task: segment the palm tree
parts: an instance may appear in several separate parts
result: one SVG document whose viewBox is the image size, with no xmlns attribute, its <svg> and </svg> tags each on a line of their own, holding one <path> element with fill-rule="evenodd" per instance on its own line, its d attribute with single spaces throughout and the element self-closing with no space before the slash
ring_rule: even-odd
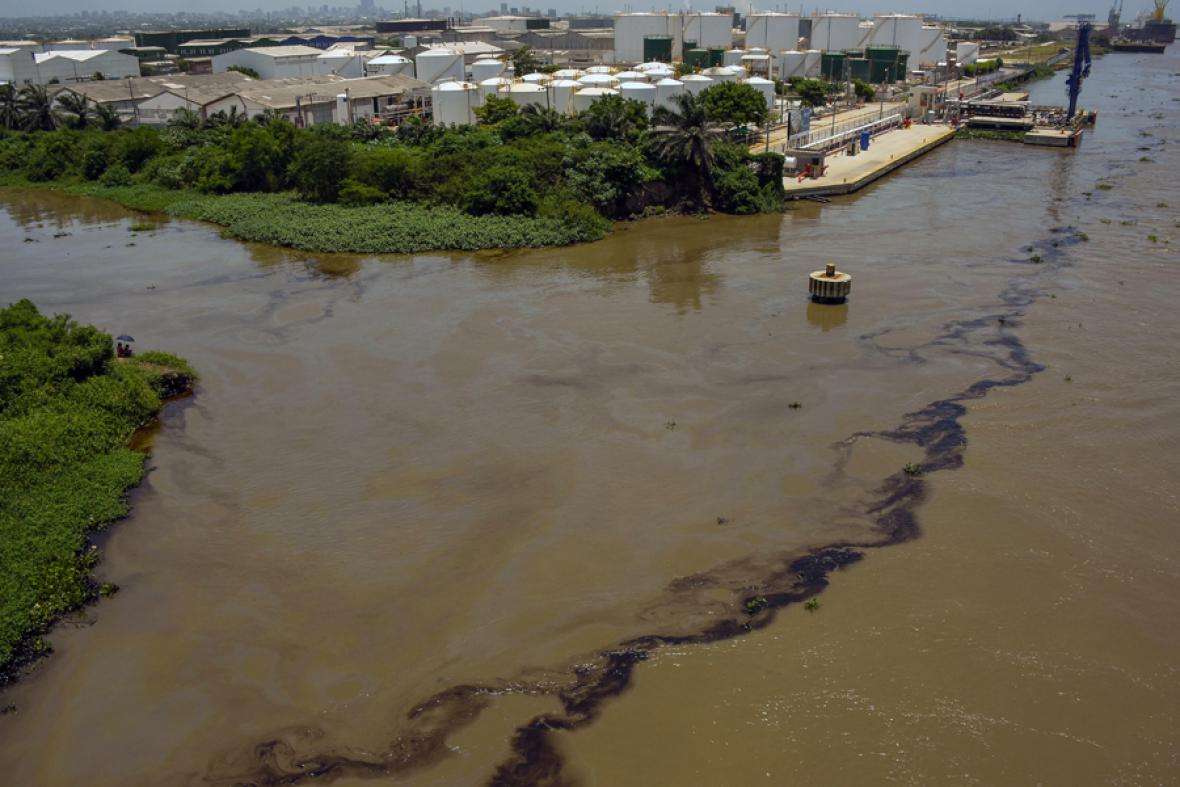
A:
<svg viewBox="0 0 1180 787">
<path fill-rule="evenodd" d="M 589 135 L 596 140 L 614 140 L 625 141 L 638 135 L 647 125 L 646 109 L 641 102 L 625 99 L 617 95 L 608 95 L 594 101 L 587 110 L 583 111 L 579 116 Z"/>
<path fill-rule="evenodd" d="M 10 84 L 1 84 L 0 89 L 0 127 L 10 130 L 18 128 L 21 124 L 22 116 L 17 90 Z"/>
<path fill-rule="evenodd" d="M 520 110 L 520 117 L 525 120 L 531 133 L 545 133 L 559 130 L 565 124 L 565 117 L 557 111 L 548 107 L 543 107 L 533 104 L 528 104 Z"/>
<path fill-rule="evenodd" d="M 26 130 L 53 130 L 57 127 L 58 119 L 53 106 L 53 98 L 45 86 L 30 84 L 21 89 L 18 100 L 23 119 L 22 124 Z"/>
<path fill-rule="evenodd" d="M 695 95 L 685 93 L 674 97 L 675 109 L 664 107 L 658 108 L 653 118 L 656 125 L 650 132 L 653 148 L 657 155 L 667 163 L 683 165 L 695 183 L 695 190 L 703 204 L 708 206 L 713 186 L 712 172 L 715 161 L 715 145 L 725 139 L 724 125 L 709 120 L 704 105 Z"/>
<path fill-rule="evenodd" d="M 247 121 L 247 117 L 245 113 L 240 113 L 236 105 L 233 105 L 227 114 L 225 110 L 221 110 L 208 116 L 204 126 L 212 128 L 223 126 L 230 128 L 235 128 L 240 126 Z"/>
<path fill-rule="evenodd" d="M 167 123 L 168 127 L 189 130 L 198 130 L 202 124 L 201 116 L 193 110 L 186 107 L 181 107 L 175 111 Z"/>
<path fill-rule="evenodd" d="M 63 91 L 57 96 L 56 103 L 62 114 L 62 118 L 70 128 L 81 130 L 88 126 L 91 114 L 90 102 L 86 96 L 68 91 Z"/>
<path fill-rule="evenodd" d="M 121 124 L 122 120 L 114 106 L 107 104 L 96 104 L 95 109 L 95 115 L 96 121 L 103 131 L 112 131 L 118 128 Z"/>
</svg>

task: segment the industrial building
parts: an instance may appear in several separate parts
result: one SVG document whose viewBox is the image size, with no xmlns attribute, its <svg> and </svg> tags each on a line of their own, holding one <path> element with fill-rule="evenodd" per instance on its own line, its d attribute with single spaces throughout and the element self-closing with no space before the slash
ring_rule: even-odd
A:
<svg viewBox="0 0 1180 787">
<path fill-rule="evenodd" d="M 154 46 L 162 47 L 169 53 L 177 53 L 180 44 L 195 39 L 217 39 L 248 38 L 252 35 L 249 29 L 241 28 L 211 28 L 207 29 L 196 29 L 134 32 L 134 42 L 137 47 Z"/>
<path fill-rule="evenodd" d="M 383 115 L 394 115 L 425 102 L 429 96 L 429 85 L 404 75 L 386 75 L 354 79 L 344 79 L 330 76 L 298 80 L 277 80 L 249 83 L 232 95 L 208 107 L 214 113 L 236 105 L 239 112 L 251 117 L 270 112 L 286 118 L 299 126 L 331 123 L 346 124 Z"/>
<path fill-rule="evenodd" d="M 727 50 L 733 46 L 732 14 L 678 12 L 674 13 L 626 13 L 615 15 L 614 58 L 616 62 L 633 63 L 657 60 L 665 62 L 682 59 L 685 50 L 694 48 Z"/>
<path fill-rule="evenodd" d="M 34 51 L 27 48 L 0 48 L 0 81 L 18 85 L 29 83 L 42 84 L 76 82 L 95 79 L 97 76 L 104 79 L 118 79 L 140 76 L 139 61 L 136 57 L 111 50 L 98 49 Z"/>
<path fill-rule="evenodd" d="M 443 19 L 422 19 L 407 18 L 387 21 L 378 21 L 375 26 L 377 33 L 384 35 L 397 35 L 409 33 L 442 32 L 450 28 L 449 20 Z"/>
<path fill-rule="evenodd" d="M 549 29 L 551 24 L 549 19 L 538 17 L 516 16 L 491 16 L 479 19 L 481 24 L 499 31 L 510 32 L 524 32 L 530 30 Z"/>
<path fill-rule="evenodd" d="M 800 17 L 795 14 L 768 12 L 756 12 L 748 15 L 746 21 L 746 35 L 745 46 L 750 49 L 759 48 L 775 54 L 785 51 L 790 51 L 799 49 L 800 31 Z"/>
<path fill-rule="evenodd" d="M 213 73 L 221 73 L 232 67 L 244 67 L 254 71 L 263 79 L 332 75 L 358 77 L 364 75 L 364 60 L 359 54 L 335 51 L 322 51 L 308 46 L 271 46 L 236 50 L 213 57 Z"/>
<path fill-rule="evenodd" d="M 113 108 L 124 121 L 155 122 L 165 122 L 170 117 L 156 118 L 143 116 L 141 110 L 145 102 L 168 91 L 180 93 L 192 99 L 219 91 L 224 95 L 232 92 L 245 83 L 254 81 L 239 72 L 228 72 L 218 75 L 203 75 L 177 74 L 164 76 L 83 82 L 60 86 L 54 96 L 70 93 L 84 97 L 94 104 Z"/>
</svg>

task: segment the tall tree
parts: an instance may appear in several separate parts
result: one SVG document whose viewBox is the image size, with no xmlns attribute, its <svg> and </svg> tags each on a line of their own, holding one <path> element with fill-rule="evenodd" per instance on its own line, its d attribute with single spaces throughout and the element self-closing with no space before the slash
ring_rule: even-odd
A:
<svg viewBox="0 0 1180 787">
<path fill-rule="evenodd" d="M 587 132 L 594 140 L 604 140 L 633 141 L 647 126 L 646 108 L 642 103 L 634 100 L 627 100 L 618 95 L 608 95 L 595 100 L 590 107 L 579 115 L 579 119 L 585 126 Z"/>
<path fill-rule="evenodd" d="M 18 128 L 22 121 L 22 112 L 17 91 L 11 84 L 1 84 L 0 89 L 0 127 L 10 130 Z"/>
<path fill-rule="evenodd" d="M 56 102 L 62 119 L 68 127 L 79 130 L 84 129 L 89 125 L 92 113 L 89 99 L 85 96 L 67 90 L 60 93 L 57 97 Z"/>
<path fill-rule="evenodd" d="M 118 128 L 122 124 L 122 120 L 114 106 L 107 104 L 96 104 L 95 109 L 95 119 L 100 128 L 105 131 L 112 131 Z"/>
<path fill-rule="evenodd" d="M 26 130 L 54 130 L 58 124 L 58 119 L 53 104 L 53 99 L 46 86 L 30 84 L 21 89 L 19 96 L 19 104 L 22 115 L 22 124 Z"/>
<path fill-rule="evenodd" d="M 202 125 L 202 120 L 199 114 L 193 110 L 187 107 L 181 107 L 175 111 L 167 123 L 168 127 L 194 131 L 200 129 Z"/>
<path fill-rule="evenodd" d="M 655 127 L 649 131 L 654 152 L 665 162 L 681 166 L 694 185 L 693 191 L 702 205 L 710 205 L 713 188 L 713 169 L 715 162 L 715 146 L 725 138 L 725 127 L 720 123 L 710 120 L 704 104 L 697 96 L 686 93 L 673 97 L 675 108 L 660 107 L 654 115 Z"/>
<path fill-rule="evenodd" d="M 530 73 L 535 72 L 542 64 L 531 47 L 526 45 L 518 48 L 512 53 L 512 59 L 515 73 L 518 77 Z"/>
</svg>

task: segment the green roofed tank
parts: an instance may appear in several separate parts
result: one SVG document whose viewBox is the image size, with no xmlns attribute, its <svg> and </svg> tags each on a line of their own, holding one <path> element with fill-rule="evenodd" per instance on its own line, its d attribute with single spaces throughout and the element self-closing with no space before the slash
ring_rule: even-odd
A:
<svg viewBox="0 0 1180 787">
<path fill-rule="evenodd" d="M 844 70 L 847 58 L 845 54 L 841 52 L 823 52 L 821 56 L 821 76 L 828 81 L 836 81 L 843 80 L 845 76 Z"/>
<path fill-rule="evenodd" d="M 671 36 L 645 36 L 643 42 L 643 62 L 650 62 L 656 61 L 666 63 L 671 63 L 672 59 L 672 46 L 673 40 Z"/>
<path fill-rule="evenodd" d="M 683 61 L 686 67 L 703 69 L 709 67 L 709 54 L 707 50 L 698 48 L 685 50 Z"/>
</svg>

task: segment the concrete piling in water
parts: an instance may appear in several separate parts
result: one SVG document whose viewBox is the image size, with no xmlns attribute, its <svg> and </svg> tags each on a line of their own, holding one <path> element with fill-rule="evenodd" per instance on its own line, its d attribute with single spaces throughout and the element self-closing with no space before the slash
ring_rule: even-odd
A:
<svg viewBox="0 0 1180 787">
<path fill-rule="evenodd" d="M 825 270 L 810 272 L 808 287 L 811 299 L 818 303 L 837 304 L 845 302 L 851 291 L 852 278 L 850 274 L 837 271 L 834 263 L 827 263 Z"/>
</svg>

